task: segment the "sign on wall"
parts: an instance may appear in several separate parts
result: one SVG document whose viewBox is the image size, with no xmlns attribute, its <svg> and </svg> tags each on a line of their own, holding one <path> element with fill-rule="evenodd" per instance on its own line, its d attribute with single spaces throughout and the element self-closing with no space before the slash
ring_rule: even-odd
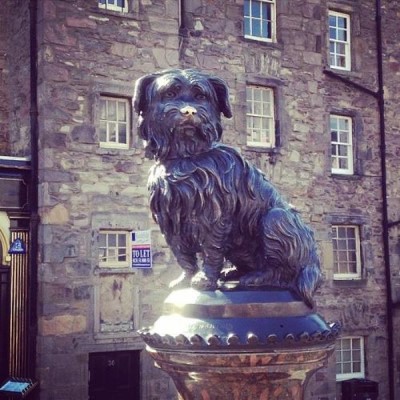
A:
<svg viewBox="0 0 400 400">
<path fill-rule="evenodd" d="M 8 252 L 10 254 L 26 254 L 26 246 L 22 239 L 18 237 L 12 243 Z"/>
<path fill-rule="evenodd" d="M 131 232 L 132 254 L 132 268 L 152 268 L 151 240 L 151 230 L 146 231 L 135 231 Z"/>
</svg>

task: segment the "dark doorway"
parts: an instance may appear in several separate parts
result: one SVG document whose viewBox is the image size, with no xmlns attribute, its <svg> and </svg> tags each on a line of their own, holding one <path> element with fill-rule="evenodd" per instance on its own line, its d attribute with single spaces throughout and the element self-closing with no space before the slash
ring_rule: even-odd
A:
<svg viewBox="0 0 400 400">
<path fill-rule="evenodd" d="M 0 266 L 0 361 L 0 383 L 8 378 L 9 372 L 9 340 L 10 318 L 10 288 L 9 283 L 10 271 L 10 267 Z"/>
<path fill-rule="evenodd" d="M 120 351 L 114 352 L 91 353 L 89 356 L 89 400 L 140 400 L 140 351 Z"/>
</svg>

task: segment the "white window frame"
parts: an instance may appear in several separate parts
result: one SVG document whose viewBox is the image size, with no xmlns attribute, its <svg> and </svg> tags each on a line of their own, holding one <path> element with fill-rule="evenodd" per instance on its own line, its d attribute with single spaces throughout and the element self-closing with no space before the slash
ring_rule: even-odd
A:
<svg viewBox="0 0 400 400">
<path fill-rule="evenodd" d="M 336 341 L 336 381 L 340 381 L 349 379 L 358 378 L 365 379 L 365 348 L 364 337 L 360 336 L 348 336 L 346 337 L 342 337 Z M 349 341 L 349 345 L 348 348 L 343 348 L 344 341 Z M 346 364 L 350 366 L 350 372 L 344 372 Z M 355 344 L 358 342 L 359 346 Z M 355 365 L 359 363 L 359 366 Z"/>
<path fill-rule="evenodd" d="M 127 13 L 128 11 L 128 0 L 122 0 L 125 6 L 121 6 L 116 3 L 120 0 L 98 0 L 98 7 L 102 9 L 110 10 L 120 12 Z"/>
<path fill-rule="evenodd" d="M 129 148 L 130 134 L 130 102 L 128 99 L 108 96 L 100 96 L 99 131 L 100 147 L 128 149 Z M 108 114 L 108 109 L 110 102 L 115 102 L 116 106 L 116 111 L 115 118 L 112 120 Z M 120 128 L 125 124 L 126 134 L 126 142 L 121 142 L 119 136 Z M 120 103 L 125 107 L 125 120 L 120 118 L 119 105 Z M 111 140 L 112 126 L 115 126 L 115 140 Z M 102 130 L 105 128 L 106 134 L 106 140 L 102 140 Z M 105 113 L 103 113 L 103 102 L 105 102 Z"/>
<path fill-rule="evenodd" d="M 98 245 L 99 267 L 112 268 L 125 268 L 130 266 L 131 255 L 130 236 L 130 232 L 122 230 L 100 230 L 99 233 Z M 110 245 L 111 234 L 116 237 L 115 245 Z M 125 240 L 123 247 L 119 241 L 119 236 L 123 236 Z M 101 235 L 105 235 L 105 244 L 102 246 L 101 239 Z M 126 256 L 124 260 L 120 261 L 118 257 L 122 255 Z"/>
<path fill-rule="evenodd" d="M 270 42 L 276 42 L 276 4 L 275 0 L 245 0 L 244 5 L 244 37 L 250 39 L 261 41 Z M 270 10 L 271 19 L 272 20 L 268 21 L 262 13 L 262 3 L 265 3 Z M 256 3 L 259 4 L 260 10 L 260 16 L 252 16 L 252 10 Z M 271 25 L 270 30 L 270 36 L 266 36 L 267 33 L 264 34 L 263 27 L 267 26 L 269 22 Z M 255 23 L 260 25 L 260 35 L 253 34 Z M 246 5 L 248 5 L 248 13 L 246 13 Z M 249 32 L 245 31 L 249 30 Z"/>
<path fill-rule="evenodd" d="M 360 228 L 358 225 L 342 224 L 332 225 L 332 235 L 333 257 L 333 276 L 335 280 L 348 280 L 361 279 L 361 255 L 360 232 Z M 355 272 L 351 272 L 351 265 L 355 266 Z M 352 231 L 355 233 L 351 236 L 348 233 Z M 340 236 L 340 231 L 345 234 Z M 347 269 L 347 271 L 343 273 L 343 269 Z"/>
<path fill-rule="evenodd" d="M 331 172 L 335 174 L 354 175 L 353 145 L 353 122 L 351 117 L 344 116 L 331 113 L 329 122 L 330 124 L 331 148 Z M 347 162 L 347 167 L 340 166 L 343 161 Z"/>
<path fill-rule="evenodd" d="M 184 0 L 178 0 L 178 23 L 179 28 L 181 28 L 183 23 L 182 8 L 182 1 Z"/>
<path fill-rule="evenodd" d="M 329 64 L 331 68 L 350 71 L 351 69 L 351 24 L 350 15 L 333 11 L 329 11 L 328 24 L 329 48 Z M 341 65 L 338 61 L 338 57 L 344 57 L 345 65 Z M 338 52 L 338 47 L 344 47 L 344 52 Z M 345 26 L 340 26 L 340 20 L 345 21 Z M 331 18 L 335 18 L 335 24 L 331 24 Z M 345 36 L 345 38 L 340 38 L 342 32 Z"/>
<path fill-rule="evenodd" d="M 274 88 L 252 85 L 248 85 L 246 88 L 246 106 L 247 104 L 246 120 L 247 145 L 257 147 L 272 148 L 276 145 L 275 120 L 275 107 Z"/>
</svg>

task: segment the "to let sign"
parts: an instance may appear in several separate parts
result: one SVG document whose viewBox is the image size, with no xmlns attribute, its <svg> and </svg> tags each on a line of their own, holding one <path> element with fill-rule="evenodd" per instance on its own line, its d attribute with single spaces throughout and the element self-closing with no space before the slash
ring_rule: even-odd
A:
<svg viewBox="0 0 400 400">
<path fill-rule="evenodd" d="M 152 268 L 151 238 L 151 231 L 135 231 L 131 232 L 132 254 L 132 268 Z"/>
</svg>

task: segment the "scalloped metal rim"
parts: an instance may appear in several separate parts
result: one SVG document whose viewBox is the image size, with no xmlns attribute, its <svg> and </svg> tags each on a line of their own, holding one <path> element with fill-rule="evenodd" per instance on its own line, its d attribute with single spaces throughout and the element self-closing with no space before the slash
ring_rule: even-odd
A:
<svg viewBox="0 0 400 400">
<path fill-rule="evenodd" d="M 306 347 L 320 345 L 324 343 L 329 344 L 335 341 L 340 333 L 341 328 L 339 323 L 333 323 L 328 330 L 310 333 L 304 332 L 298 335 L 290 333 L 283 338 L 279 338 L 278 335 L 271 334 L 264 338 L 262 338 L 252 333 L 248 333 L 246 343 L 242 343 L 238 335 L 234 333 L 230 334 L 224 341 L 216 335 L 211 335 L 205 338 L 197 334 L 188 337 L 182 334 L 174 337 L 170 335 L 166 335 L 162 336 L 156 333 L 151 333 L 151 328 L 145 328 L 138 331 L 145 343 L 151 347 L 158 348 L 163 348 L 171 350 L 193 350 L 201 348 L 203 350 L 207 349 L 211 350 L 227 348 L 256 349 L 273 349 L 301 347 Z"/>
</svg>

